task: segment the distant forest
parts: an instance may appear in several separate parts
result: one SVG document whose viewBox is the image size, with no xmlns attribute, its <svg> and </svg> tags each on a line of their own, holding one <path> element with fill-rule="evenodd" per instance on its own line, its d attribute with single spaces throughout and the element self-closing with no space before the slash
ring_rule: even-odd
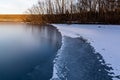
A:
<svg viewBox="0 0 120 80">
<path fill-rule="evenodd" d="M 120 0 L 46 0 L 42 1 L 38 1 L 38 3 L 33 5 L 31 8 L 26 11 L 26 13 L 30 14 L 32 16 L 28 16 L 26 20 L 26 21 L 30 22 L 34 24 L 38 24 L 53 23 L 91 23 L 98 24 L 96 23 L 107 24 L 120 24 Z"/>
</svg>

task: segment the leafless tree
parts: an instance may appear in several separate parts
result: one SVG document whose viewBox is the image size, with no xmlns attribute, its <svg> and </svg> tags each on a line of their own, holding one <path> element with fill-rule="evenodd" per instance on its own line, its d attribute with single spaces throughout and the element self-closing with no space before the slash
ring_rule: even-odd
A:
<svg viewBox="0 0 120 80">
<path fill-rule="evenodd" d="M 73 20 L 71 21 L 75 20 L 79 21 L 80 19 L 84 21 L 85 22 L 96 22 L 94 21 L 98 22 L 101 21 L 105 22 L 105 21 L 109 22 L 110 18 L 112 18 L 118 20 L 119 23 L 120 21 L 118 18 L 120 18 L 119 14 L 120 12 L 120 0 L 45 0 L 43 1 L 38 1 L 38 3 L 34 5 L 33 6 L 33 7 L 27 10 L 27 14 L 28 13 L 32 15 L 31 20 L 32 22 L 32 20 L 36 22 L 35 20 L 39 21 L 43 21 L 42 22 L 46 20 L 51 22 L 53 21 L 57 22 L 64 21 Z M 53 18 L 50 18 L 51 17 Z M 96 19 L 93 19 L 94 18 Z"/>
</svg>

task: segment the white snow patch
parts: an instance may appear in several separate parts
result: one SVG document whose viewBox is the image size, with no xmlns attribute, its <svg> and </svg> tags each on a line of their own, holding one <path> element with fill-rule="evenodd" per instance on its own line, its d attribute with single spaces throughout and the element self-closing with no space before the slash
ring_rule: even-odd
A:
<svg viewBox="0 0 120 80">
<path fill-rule="evenodd" d="M 56 61 L 57 60 L 61 53 L 62 50 L 63 52 L 64 46 L 64 37 L 62 37 L 62 45 L 60 49 L 58 51 L 56 57 L 53 62 L 54 62 L 53 73 L 53 75 L 51 79 L 49 80 L 60 80 L 58 74 L 58 70 L 59 72 L 58 68 L 58 64 L 57 66 Z"/>
<path fill-rule="evenodd" d="M 75 24 L 68 25 L 66 24 L 51 24 L 56 27 L 57 27 L 57 28 L 62 34 L 62 36 L 67 36 L 72 37 L 74 38 L 79 37 L 81 36 L 89 41 L 94 48 L 95 48 L 96 52 L 98 52 L 102 55 L 105 60 L 108 65 L 109 63 L 109 67 L 110 65 L 114 70 L 110 72 L 114 72 L 116 77 L 116 75 L 120 75 L 120 61 L 119 63 L 120 59 L 120 25 L 91 25 Z M 115 78 L 114 80 L 116 80 Z"/>
</svg>

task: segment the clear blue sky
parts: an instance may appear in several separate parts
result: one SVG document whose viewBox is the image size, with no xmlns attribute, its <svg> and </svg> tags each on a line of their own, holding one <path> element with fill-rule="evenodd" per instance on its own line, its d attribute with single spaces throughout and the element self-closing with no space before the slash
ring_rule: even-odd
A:
<svg viewBox="0 0 120 80">
<path fill-rule="evenodd" d="M 30 8 L 33 4 L 37 3 L 38 0 L 0 0 L 0 14 L 22 14 L 26 9 Z"/>
</svg>

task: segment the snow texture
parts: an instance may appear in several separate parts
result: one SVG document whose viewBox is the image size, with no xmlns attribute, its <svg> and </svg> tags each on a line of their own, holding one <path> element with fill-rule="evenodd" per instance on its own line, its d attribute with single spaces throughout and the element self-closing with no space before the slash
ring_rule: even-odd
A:
<svg viewBox="0 0 120 80">
<path fill-rule="evenodd" d="M 75 24 L 70 24 L 72 25 L 66 24 L 51 24 L 56 27 L 57 27 L 57 28 L 62 34 L 62 36 L 66 36 L 74 38 L 80 37 L 84 37 L 83 38 L 88 40 L 89 43 L 90 41 L 91 46 L 93 46 L 96 52 L 99 52 L 103 57 L 107 65 L 113 68 L 113 70 L 109 72 L 114 72 L 114 75 L 112 76 L 119 76 L 120 74 L 120 61 L 119 63 L 120 59 L 120 25 L 91 25 Z M 114 80 L 116 80 L 115 78 Z"/>
<path fill-rule="evenodd" d="M 93 47 L 82 38 L 77 38 L 63 37 L 62 40 L 63 42 L 61 48 L 58 52 L 57 56 L 55 60 L 53 76 L 51 80 L 82 80 L 80 79 L 85 80 L 112 80 L 113 76 L 111 76 L 109 72 L 112 68 L 107 66 L 104 61 L 102 57 L 99 53 L 96 53 Z"/>
</svg>

